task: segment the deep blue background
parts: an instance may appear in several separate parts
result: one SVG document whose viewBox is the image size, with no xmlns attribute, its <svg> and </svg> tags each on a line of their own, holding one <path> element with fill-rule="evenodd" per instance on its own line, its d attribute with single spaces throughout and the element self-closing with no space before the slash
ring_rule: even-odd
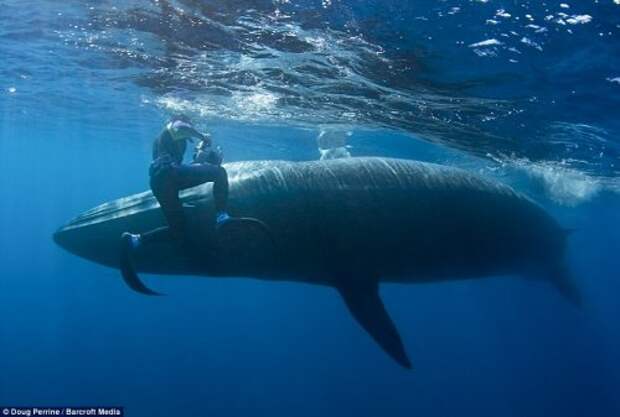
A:
<svg viewBox="0 0 620 417">
<path fill-rule="evenodd" d="M 416 369 L 410 373 L 397 367 L 352 320 L 335 291 L 306 285 L 261 282 L 245 279 L 146 278 L 170 296 L 159 298 L 142 297 L 125 289 L 117 272 L 74 257 L 52 244 L 51 233 L 69 217 L 100 202 L 145 189 L 149 139 L 160 128 L 155 114 L 132 132 L 133 141 L 106 137 L 105 132 L 82 131 L 79 125 L 38 120 L 26 125 L 2 124 L 0 193 L 4 196 L 0 209 L 2 281 L 0 295 L 0 404 L 125 404 L 129 416 L 201 415 L 374 416 L 378 415 L 565 416 L 616 415 L 620 409 L 617 393 L 620 378 L 617 281 L 620 216 L 618 197 L 608 194 L 575 208 L 549 207 L 564 223 L 578 228 L 570 243 L 570 260 L 588 304 L 579 312 L 545 284 L 504 278 L 436 285 L 385 285 L 381 293 L 401 332 Z M 271 151 L 274 157 L 316 156 L 312 132 L 222 125 L 213 131 L 225 144 L 234 139 L 234 130 L 244 129 L 276 145 Z M 372 150 L 367 141 L 382 136 L 383 154 L 437 156 L 426 145 L 412 146 L 409 154 L 401 148 L 412 139 L 379 132 L 360 132 L 352 142 L 356 151 Z M 238 149 L 231 143 L 231 159 L 260 153 L 259 149 Z"/>
</svg>

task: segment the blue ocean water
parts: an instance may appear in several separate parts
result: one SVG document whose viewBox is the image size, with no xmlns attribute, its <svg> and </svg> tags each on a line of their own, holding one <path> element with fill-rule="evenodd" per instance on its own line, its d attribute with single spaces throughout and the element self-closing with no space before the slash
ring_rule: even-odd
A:
<svg viewBox="0 0 620 417">
<path fill-rule="evenodd" d="M 123 405 L 128 416 L 451 416 L 620 416 L 620 336 L 619 315 L 620 223 L 618 111 L 620 100 L 620 6 L 616 0 L 527 2 L 523 1 L 266 1 L 100 1 L 0 0 L 0 356 L 0 405 Z M 254 159 L 312 160 L 321 157 L 316 138 L 323 132 L 346 138 L 352 156 L 377 155 L 416 159 L 457 166 L 506 182 L 541 203 L 563 226 L 575 229 L 569 241 L 569 263 L 586 302 L 579 311 L 544 283 L 502 278 L 424 285 L 383 285 L 381 292 L 416 368 L 411 373 L 396 366 L 354 321 L 334 290 L 307 285 L 236 279 L 144 277 L 169 296 L 152 299 L 128 291 L 114 270 L 79 259 L 53 244 L 52 233 L 69 219 L 97 204 L 147 189 L 151 143 L 169 114 L 180 111 L 188 113 L 224 147 L 227 161 Z"/>
</svg>

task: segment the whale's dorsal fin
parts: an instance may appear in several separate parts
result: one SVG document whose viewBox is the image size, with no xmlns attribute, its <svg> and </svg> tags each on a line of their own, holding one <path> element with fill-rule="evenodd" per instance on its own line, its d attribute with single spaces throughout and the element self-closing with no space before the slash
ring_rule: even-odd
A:
<svg viewBox="0 0 620 417">
<path fill-rule="evenodd" d="M 376 280 L 368 280 L 362 282 L 358 281 L 351 283 L 339 284 L 336 287 L 344 300 L 349 310 L 358 322 L 382 348 L 383 350 L 402 366 L 411 370 L 412 366 L 406 353 L 399 333 L 387 312 L 379 295 L 378 290 L 378 284 Z"/>
</svg>

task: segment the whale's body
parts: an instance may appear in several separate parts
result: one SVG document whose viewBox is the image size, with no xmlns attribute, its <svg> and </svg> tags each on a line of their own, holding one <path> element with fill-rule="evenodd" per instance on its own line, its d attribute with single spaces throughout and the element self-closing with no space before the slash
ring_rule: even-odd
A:
<svg viewBox="0 0 620 417">
<path fill-rule="evenodd" d="M 226 164 L 230 180 L 229 208 L 232 215 L 258 218 L 270 227 L 274 242 L 250 227 L 246 232 L 242 229 L 218 238 L 214 230 L 211 185 L 207 184 L 185 191 L 182 195 L 196 250 L 183 254 L 174 243 L 146 245 L 136 254 L 135 264 L 139 271 L 171 275 L 245 276 L 263 279 L 297 281 L 332 286 L 338 289 L 354 316 L 385 350 L 402 365 L 410 366 L 401 341 L 378 296 L 377 287 L 380 282 L 414 283 L 513 274 L 548 278 L 566 295 L 576 301 L 577 295 L 566 274 L 563 262 L 566 233 L 541 207 L 508 186 L 459 169 L 407 160 L 376 158 L 348 158 L 307 162 L 260 161 Z M 150 191 L 101 205 L 79 216 L 57 232 L 55 238 L 58 243 L 75 254 L 112 267 L 118 267 L 118 237 L 123 231 L 142 232 L 165 224 L 159 206 Z"/>
</svg>

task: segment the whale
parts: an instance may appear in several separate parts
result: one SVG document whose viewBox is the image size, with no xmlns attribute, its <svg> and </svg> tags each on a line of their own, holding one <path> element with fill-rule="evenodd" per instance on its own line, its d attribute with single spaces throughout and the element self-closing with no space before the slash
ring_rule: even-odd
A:
<svg viewBox="0 0 620 417">
<path fill-rule="evenodd" d="M 275 281 L 290 281 L 332 287 L 339 294 L 353 317 L 387 354 L 403 367 L 413 368 L 401 337 L 379 294 L 380 284 L 413 284 L 493 277 L 514 276 L 547 282 L 569 301 L 579 305 L 582 298 L 566 263 L 567 230 L 533 200 L 503 183 L 459 168 L 410 160 L 375 157 L 353 157 L 316 161 L 246 161 L 224 164 L 229 176 L 229 212 L 236 216 L 260 219 L 270 233 L 251 225 L 234 225 L 221 231 L 216 226 L 211 184 L 204 184 L 181 192 L 191 249 L 172 241 L 142 245 L 134 255 L 135 271 L 168 276 L 192 275 L 216 278 L 237 277 Z M 87 260 L 114 268 L 119 268 L 119 236 L 124 232 L 140 233 L 165 225 L 165 220 L 154 195 L 147 191 L 105 203 L 86 211 L 58 229 L 52 238 L 64 249 Z"/>
</svg>

